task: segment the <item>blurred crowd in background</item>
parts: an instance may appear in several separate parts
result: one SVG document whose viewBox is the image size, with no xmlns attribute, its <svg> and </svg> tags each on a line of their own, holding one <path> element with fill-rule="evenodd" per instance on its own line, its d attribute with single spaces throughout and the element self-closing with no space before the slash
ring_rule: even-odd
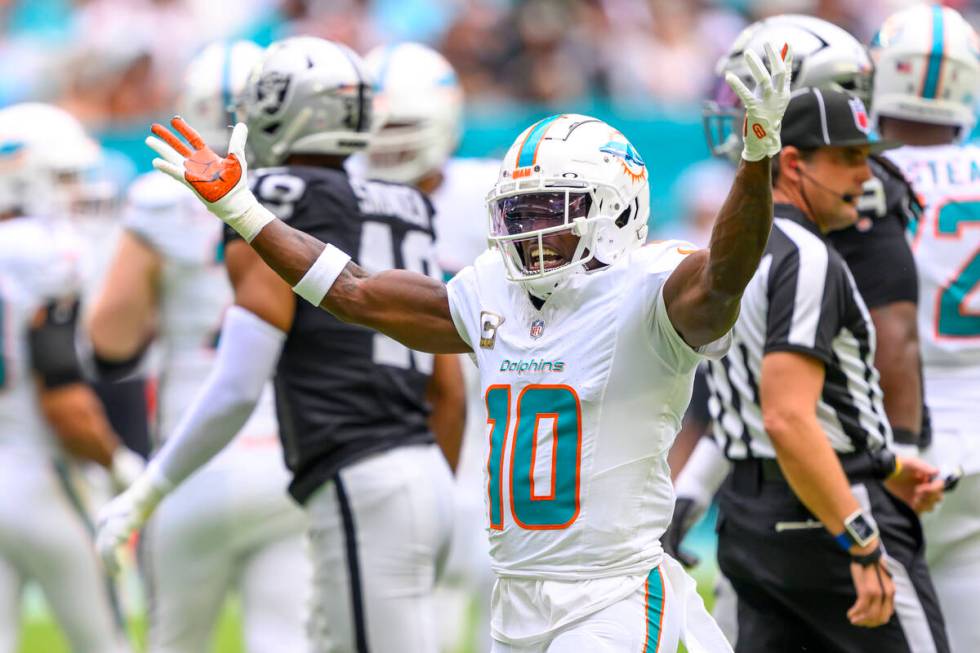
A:
<svg viewBox="0 0 980 653">
<path fill-rule="evenodd" d="M 712 166 L 683 175 L 685 168 L 707 157 L 700 126 L 700 102 L 716 83 L 714 64 L 744 25 L 767 15 L 790 12 L 811 14 L 836 23 L 867 43 L 884 17 L 910 2 L 903 0 L 0 0 L 0 106 L 29 99 L 53 102 L 72 112 L 103 142 L 109 154 L 109 175 L 122 187 L 136 173 L 148 169 L 151 154 L 141 144 L 149 123 L 170 116 L 185 63 L 206 43 L 223 38 L 249 38 L 263 45 L 288 35 L 307 34 L 344 42 L 363 54 L 377 44 L 414 40 L 436 46 L 454 64 L 467 97 L 467 133 L 460 153 L 469 156 L 496 156 L 528 122 L 556 111 L 588 111 L 617 125 L 634 141 L 652 169 L 653 218 L 667 225 L 680 213 L 702 210 L 708 199 L 697 192 L 705 180 L 714 180 L 724 172 Z M 980 1 L 948 1 L 975 24 L 980 17 Z"/>
</svg>

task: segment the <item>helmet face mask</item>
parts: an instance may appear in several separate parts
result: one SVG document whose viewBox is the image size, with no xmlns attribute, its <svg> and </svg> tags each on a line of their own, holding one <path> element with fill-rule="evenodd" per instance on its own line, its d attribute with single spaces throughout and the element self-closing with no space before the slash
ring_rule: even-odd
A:
<svg viewBox="0 0 980 653">
<path fill-rule="evenodd" d="M 741 156 L 742 141 L 740 131 L 744 115 L 744 111 L 736 93 L 728 86 L 723 77 L 717 81 L 715 90 L 710 99 L 705 102 L 702 121 L 707 143 L 713 156 L 724 158 L 737 162 Z"/>
<path fill-rule="evenodd" d="M 566 189 L 503 196 L 490 204 L 490 234 L 504 250 L 506 261 L 513 275 L 545 277 L 562 273 L 564 268 L 573 265 L 585 265 L 593 259 L 595 253 L 590 253 L 586 259 L 586 241 L 582 238 L 583 222 L 588 218 L 592 202 L 592 193 Z"/>
<path fill-rule="evenodd" d="M 504 159 L 498 182 L 488 196 L 490 240 L 500 251 L 508 279 L 521 284 L 531 295 L 544 300 L 566 279 L 578 273 L 595 270 L 614 263 L 645 242 L 649 212 L 649 191 L 645 163 L 621 133 L 599 120 L 577 114 L 562 114 L 536 123 L 519 136 Z"/>
<path fill-rule="evenodd" d="M 252 154 L 260 166 L 280 165 L 290 154 L 317 154 L 343 156 L 365 149 L 370 141 L 375 124 L 372 110 L 373 94 L 371 78 L 359 56 L 344 45 L 313 37 L 292 37 L 272 44 L 251 73 L 236 110 L 238 119 L 247 123 Z"/>
</svg>

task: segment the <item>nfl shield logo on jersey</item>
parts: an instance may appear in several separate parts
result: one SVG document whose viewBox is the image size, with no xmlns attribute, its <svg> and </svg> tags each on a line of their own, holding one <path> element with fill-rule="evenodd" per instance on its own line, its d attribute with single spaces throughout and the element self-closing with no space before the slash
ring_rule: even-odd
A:
<svg viewBox="0 0 980 653">
<path fill-rule="evenodd" d="M 530 332 L 530 336 L 535 339 L 540 338 L 543 333 L 544 327 L 545 325 L 543 320 L 538 319 L 531 323 Z"/>
</svg>

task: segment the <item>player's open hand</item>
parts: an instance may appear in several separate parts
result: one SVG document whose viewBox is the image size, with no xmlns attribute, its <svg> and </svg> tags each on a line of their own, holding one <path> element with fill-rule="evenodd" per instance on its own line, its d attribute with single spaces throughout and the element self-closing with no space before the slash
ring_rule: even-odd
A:
<svg viewBox="0 0 980 653">
<path fill-rule="evenodd" d="M 212 213 L 237 230 L 249 242 L 273 216 L 262 210 L 247 184 L 247 166 L 244 151 L 248 130 L 244 123 L 236 124 L 231 135 L 227 156 L 222 158 L 210 148 L 193 128 L 178 116 L 171 119 L 171 126 L 186 142 L 162 125 L 154 123 L 151 129 L 154 135 L 146 138 L 145 143 L 160 156 L 152 161 L 155 168 L 192 189 Z"/>
<path fill-rule="evenodd" d="M 768 43 L 764 45 L 769 64 L 768 71 L 757 54 L 751 50 L 746 50 L 743 56 L 756 86 L 752 91 L 732 72 L 725 73 L 726 82 L 739 97 L 745 109 L 745 117 L 743 125 L 743 146 L 742 158 L 748 161 L 758 161 L 765 157 L 775 156 L 781 149 L 780 133 L 782 117 L 789 103 L 792 65 L 792 53 L 788 44 L 784 44 L 778 55 L 773 44 Z"/>
</svg>

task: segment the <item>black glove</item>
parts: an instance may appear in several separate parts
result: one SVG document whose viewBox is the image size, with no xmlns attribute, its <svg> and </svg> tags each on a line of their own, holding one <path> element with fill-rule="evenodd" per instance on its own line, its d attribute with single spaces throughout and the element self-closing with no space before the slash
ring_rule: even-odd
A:
<svg viewBox="0 0 980 653">
<path fill-rule="evenodd" d="M 676 501 L 671 522 L 661 538 L 662 547 L 666 553 L 677 560 L 686 568 L 691 568 L 700 563 L 699 556 L 681 549 L 682 542 L 688 531 L 701 517 L 704 511 L 703 507 L 699 506 L 695 500 L 685 497 L 679 497 Z"/>
</svg>

